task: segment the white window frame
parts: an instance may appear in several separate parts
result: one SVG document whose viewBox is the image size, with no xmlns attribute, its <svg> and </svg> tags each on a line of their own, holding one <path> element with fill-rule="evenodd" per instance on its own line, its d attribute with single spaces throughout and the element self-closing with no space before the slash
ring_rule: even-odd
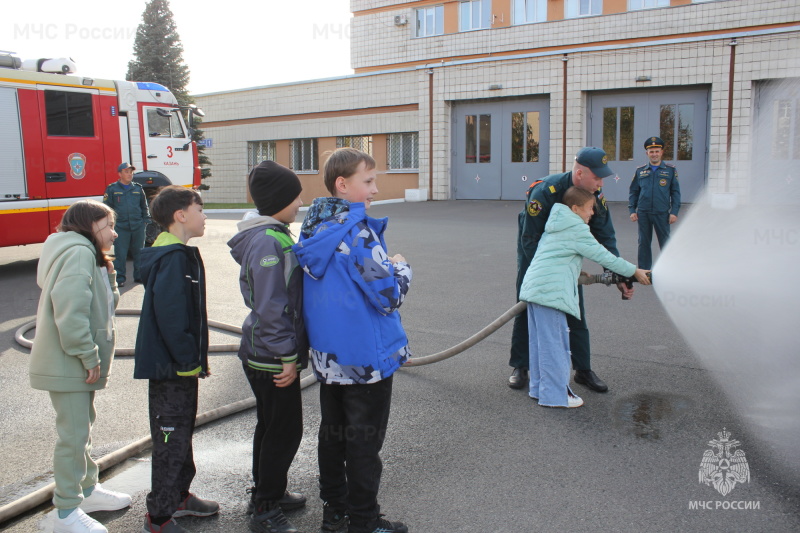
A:
<svg viewBox="0 0 800 533">
<path fill-rule="evenodd" d="M 428 37 L 444 34 L 444 8 L 443 4 L 436 5 L 415 9 L 415 37 Z M 433 19 L 432 25 L 429 21 L 429 17 Z"/>
<path fill-rule="evenodd" d="M 588 4 L 588 9 L 584 13 L 581 10 L 583 6 L 581 5 L 584 0 L 566 0 L 565 13 L 566 18 L 575 18 L 602 15 L 602 0 L 585 0 Z"/>
<path fill-rule="evenodd" d="M 628 11 L 642 10 L 662 7 L 666 7 L 670 6 L 670 0 L 628 0 Z"/>
<path fill-rule="evenodd" d="M 406 132 L 404 133 L 395 133 L 387 135 L 387 169 L 391 172 L 410 172 L 408 171 L 418 172 L 419 168 L 419 136 L 418 132 Z M 411 165 L 407 166 L 403 165 L 403 154 L 405 146 L 410 146 L 411 152 Z M 392 165 L 397 161 L 401 162 L 399 166 Z"/>
<path fill-rule="evenodd" d="M 263 141 L 248 141 L 248 176 L 254 167 L 261 163 L 262 161 L 269 160 L 275 161 L 276 155 L 276 141 L 261 140 Z"/>
<path fill-rule="evenodd" d="M 547 22 L 547 0 L 514 0 L 513 7 L 513 20 L 515 25 L 544 22 Z"/>
<path fill-rule="evenodd" d="M 459 2 L 459 32 L 483 29 L 491 28 L 491 0 L 468 0 Z"/>
<path fill-rule="evenodd" d="M 316 138 L 307 138 L 305 139 L 292 139 L 290 143 L 290 155 L 291 167 L 297 174 L 308 173 L 319 173 L 318 154 L 318 144 Z M 297 168 L 297 166 L 303 167 L 307 153 L 310 164 L 310 168 Z M 295 164 L 299 162 L 299 166 Z"/>
</svg>

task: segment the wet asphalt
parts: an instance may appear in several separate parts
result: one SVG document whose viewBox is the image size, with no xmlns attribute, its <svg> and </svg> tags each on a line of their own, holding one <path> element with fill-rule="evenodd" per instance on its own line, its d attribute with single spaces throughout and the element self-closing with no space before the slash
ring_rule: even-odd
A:
<svg viewBox="0 0 800 533">
<path fill-rule="evenodd" d="M 745 423 L 718 386 L 727 376 L 703 365 L 688 348 L 650 288 L 638 287 L 633 300 L 623 302 L 614 287 L 593 286 L 585 288 L 594 370 L 609 384 L 610 392 L 601 395 L 575 385 L 587 404 L 575 410 L 541 408 L 523 392 L 507 388 L 510 324 L 468 351 L 435 365 L 404 369 L 396 375 L 379 502 L 389 519 L 404 521 L 414 533 L 572 531 L 577 532 L 800 531 L 800 482 L 771 451 L 770 435 Z M 488 324 L 514 304 L 516 219 L 522 203 L 502 201 L 449 201 L 374 205 L 370 215 L 391 217 L 387 237 L 390 254 L 403 253 L 414 269 L 413 285 L 401 312 L 414 354 L 420 357 L 452 346 Z M 34 279 L 40 245 L 0 250 L 0 451 L 0 507 L 50 481 L 51 455 L 55 440 L 54 415 L 46 392 L 30 390 L 27 377 L 27 350 L 13 342 L 16 329 L 35 318 L 39 292 Z M 192 491 L 221 503 L 221 514 L 210 518 L 182 518 L 178 521 L 191 532 L 248 532 L 245 489 L 250 486 L 251 437 L 256 417 L 251 409 L 199 428 L 193 441 L 198 472 Z M 95 453 L 100 456 L 148 434 L 146 382 L 132 380 L 133 358 L 117 357 L 110 385 L 95 398 L 98 416 L 93 435 Z M 239 326 L 246 314 L 238 288 L 238 269 L 226 247 L 240 214 L 210 214 L 204 237 L 191 243 L 200 247 L 208 275 L 209 318 Z M 308 507 L 286 514 L 301 532 L 318 532 L 322 514 L 316 483 L 317 386 L 303 390 L 305 435 L 290 474 L 290 489 L 308 495 Z M 125 511 L 94 514 L 113 533 L 141 531 L 150 472 L 149 456 L 146 452 L 102 474 L 104 486 L 133 494 L 133 506 Z M 750 482 L 737 484 L 726 496 L 698 481 L 699 466 L 709 443 L 724 428 L 740 441 L 750 468 Z M 200 413 L 251 396 L 235 353 L 211 355 L 212 376 L 200 384 Z M 52 531 L 49 506 L 45 505 L 0 525 L 8 533 Z M 624 204 L 611 204 L 622 257 L 636 260 L 636 225 L 628 221 Z M 118 317 L 120 347 L 134 346 L 136 318 Z M 140 307 L 142 286 L 126 285 L 119 307 Z M 232 334 L 213 332 L 212 343 L 238 342 Z M 585 270 L 599 274 L 601 267 L 587 263 Z"/>
</svg>

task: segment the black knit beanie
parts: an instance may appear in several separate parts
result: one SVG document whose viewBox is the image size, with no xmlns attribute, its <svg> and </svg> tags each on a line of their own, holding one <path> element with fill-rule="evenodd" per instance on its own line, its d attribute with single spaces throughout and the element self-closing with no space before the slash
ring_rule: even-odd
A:
<svg viewBox="0 0 800 533">
<path fill-rule="evenodd" d="M 249 185 L 250 194 L 260 215 L 265 216 L 271 216 L 278 213 L 291 203 L 300 195 L 302 188 L 299 178 L 293 171 L 273 161 L 266 160 L 262 162 L 250 172 Z"/>
</svg>

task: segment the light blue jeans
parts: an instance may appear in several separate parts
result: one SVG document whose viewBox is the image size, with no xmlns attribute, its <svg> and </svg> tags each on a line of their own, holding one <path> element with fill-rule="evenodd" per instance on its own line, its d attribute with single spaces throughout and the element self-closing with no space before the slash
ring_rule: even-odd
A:
<svg viewBox="0 0 800 533">
<path fill-rule="evenodd" d="M 567 407 L 568 389 L 571 366 L 569 336 L 569 330 L 565 313 L 555 309 L 528 302 L 529 354 L 529 369 L 530 383 L 529 396 L 540 401 L 538 405 L 556 407 Z"/>
</svg>

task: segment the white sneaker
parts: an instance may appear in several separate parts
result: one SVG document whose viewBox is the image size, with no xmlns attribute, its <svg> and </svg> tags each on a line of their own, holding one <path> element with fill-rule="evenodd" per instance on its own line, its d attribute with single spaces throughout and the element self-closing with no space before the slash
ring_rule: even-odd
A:
<svg viewBox="0 0 800 533">
<path fill-rule="evenodd" d="M 87 515 L 82 509 L 78 508 L 63 519 L 59 518 L 57 509 L 55 512 L 53 532 L 56 533 L 108 533 L 108 530 L 100 523 Z"/>
<path fill-rule="evenodd" d="M 86 513 L 101 511 L 114 511 L 125 508 L 131 505 L 131 497 L 126 494 L 113 491 L 102 488 L 101 484 L 97 482 L 91 494 L 83 500 L 79 507 Z"/>
<path fill-rule="evenodd" d="M 570 393 L 569 395 L 568 393 L 568 408 L 576 408 L 584 405 L 584 401 L 578 396 Z"/>
</svg>

